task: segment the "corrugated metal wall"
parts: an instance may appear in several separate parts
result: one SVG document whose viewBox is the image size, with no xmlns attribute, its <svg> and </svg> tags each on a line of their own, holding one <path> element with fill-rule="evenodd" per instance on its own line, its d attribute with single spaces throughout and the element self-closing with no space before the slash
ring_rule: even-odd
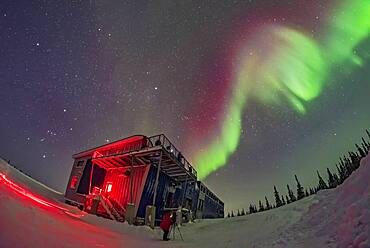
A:
<svg viewBox="0 0 370 248">
<path fill-rule="evenodd" d="M 124 170 L 111 170 L 107 172 L 103 188 L 105 191 L 107 183 L 112 182 L 112 190 L 108 193 L 110 199 L 112 198 L 122 206 L 126 209 L 127 203 L 131 202 L 130 201 L 130 175 L 125 175 L 125 171 L 130 169 L 129 167 Z M 138 206 L 140 199 L 144 183 L 146 180 L 147 171 L 149 166 L 142 166 L 140 167 L 135 167 L 133 174 L 133 188 L 132 192 L 133 202 L 136 206 Z"/>
</svg>

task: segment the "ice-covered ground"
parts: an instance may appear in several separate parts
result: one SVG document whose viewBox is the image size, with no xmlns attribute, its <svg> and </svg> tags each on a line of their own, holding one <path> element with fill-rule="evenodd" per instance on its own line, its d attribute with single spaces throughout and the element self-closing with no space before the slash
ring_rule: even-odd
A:
<svg viewBox="0 0 370 248">
<path fill-rule="evenodd" d="M 177 233 L 175 241 L 164 242 L 160 240 L 161 236 L 160 230 L 152 230 L 146 227 L 134 227 L 90 215 L 86 215 L 82 212 L 62 203 L 62 195 L 27 177 L 8 165 L 5 161 L 0 160 L 0 173 L 45 200 L 60 207 L 45 206 L 14 190 L 2 180 L 0 184 L 0 247 L 203 247 L 304 247 L 335 247 L 370 248 L 370 154 L 361 161 L 361 167 L 356 171 L 340 186 L 335 189 L 321 191 L 315 195 L 277 209 L 245 216 L 225 219 L 209 220 L 201 220 L 196 223 L 188 224 L 180 228 L 185 241 L 180 241 Z"/>
</svg>

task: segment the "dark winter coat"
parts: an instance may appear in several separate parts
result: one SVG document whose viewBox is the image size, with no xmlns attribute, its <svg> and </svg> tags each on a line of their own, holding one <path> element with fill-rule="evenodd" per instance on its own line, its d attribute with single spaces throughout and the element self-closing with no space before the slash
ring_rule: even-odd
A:
<svg viewBox="0 0 370 248">
<path fill-rule="evenodd" d="M 168 212 L 166 213 L 165 213 L 162 220 L 160 224 L 160 228 L 164 231 L 169 231 L 172 224 L 173 224 L 170 213 Z"/>
</svg>

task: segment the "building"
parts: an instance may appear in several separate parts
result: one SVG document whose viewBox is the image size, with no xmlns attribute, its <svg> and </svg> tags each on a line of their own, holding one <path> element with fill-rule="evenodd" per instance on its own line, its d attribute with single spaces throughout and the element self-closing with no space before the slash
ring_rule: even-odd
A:
<svg viewBox="0 0 370 248">
<path fill-rule="evenodd" d="M 197 181 L 197 185 L 198 189 L 197 194 L 198 202 L 197 207 L 195 212 L 196 214 L 196 218 L 200 219 L 211 218 L 224 218 L 224 203 L 209 189 L 201 181 Z"/>
<path fill-rule="evenodd" d="M 142 135 L 136 135 L 78 153 L 73 156 L 74 162 L 65 195 L 66 202 L 79 207 L 91 213 L 120 221 L 127 220 L 132 223 L 140 224 L 146 222 L 153 226 L 162 218 L 163 209 L 172 209 L 180 207 L 202 218 L 210 218 L 223 217 L 223 202 L 216 197 L 204 184 L 197 180 L 197 172 L 186 159 L 169 140 L 164 134 L 149 137 Z"/>
</svg>

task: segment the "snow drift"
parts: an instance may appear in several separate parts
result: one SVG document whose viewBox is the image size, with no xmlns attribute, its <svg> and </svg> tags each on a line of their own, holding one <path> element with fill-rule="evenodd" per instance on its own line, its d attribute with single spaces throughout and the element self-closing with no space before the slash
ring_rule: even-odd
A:
<svg viewBox="0 0 370 248">
<path fill-rule="evenodd" d="M 320 248 L 324 247 L 349 248 L 370 248 L 370 153 L 368 156 L 362 159 L 360 167 L 341 185 L 334 189 L 323 190 L 314 195 L 276 209 L 250 215 L 220 220 L 201 221 L 197 224 L 183 228 L 184 236 L 188 237 L 188 244 L 193 247 L 272 247 L 276 248 L 295 247 Z"/>
</svg>

